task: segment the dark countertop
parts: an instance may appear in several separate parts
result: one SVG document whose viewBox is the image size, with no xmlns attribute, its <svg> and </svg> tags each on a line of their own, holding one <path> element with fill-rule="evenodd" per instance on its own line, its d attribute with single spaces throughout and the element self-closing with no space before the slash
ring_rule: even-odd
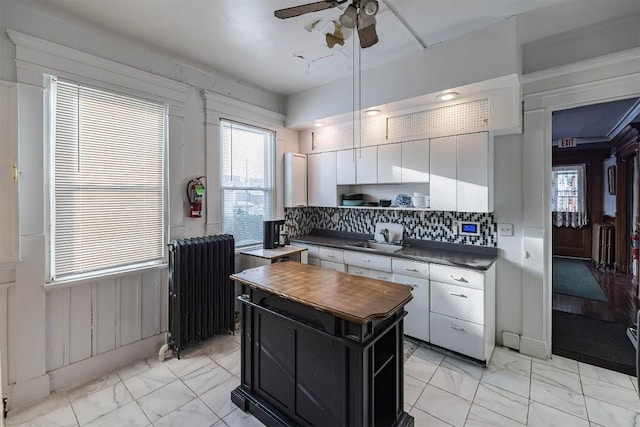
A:
<svg viewBox="0 0 640 427">
<path fill-rule="evenodd" d="M 402 249 L 392 253 L 349 246 L 355 243 L 373 239 L 373 234 L 354 233 L 315 229 L 311 233 L 290 238 L 292 242 L 304 243 L 370 253 L 373 252 L 392 257 L 408 259 L 423 262 L 428 262 L 481 270 L 488 270 L 497 259 L 498 252 L 497 248 L 485 247 L 433 241 L 416 239 L 406 239 Z"/>
</svg>

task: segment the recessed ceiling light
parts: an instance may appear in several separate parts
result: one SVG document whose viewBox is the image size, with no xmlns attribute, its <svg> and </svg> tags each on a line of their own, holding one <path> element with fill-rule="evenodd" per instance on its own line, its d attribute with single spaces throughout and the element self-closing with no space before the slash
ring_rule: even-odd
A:
<svg viewBox="0 0 640 427">
<path fill-rule="evenodd" d="M 365 110 L 365 114 L 367 114 L 369 116 L 374 116 L 382 112 L 378 109 L 368 109 L 370 110 Z"/>
<path fill-rule="evenodd" d="M 313 124 L 317 127 L 321 127 L 324 126 L 324 122 L 318 121 L 317 121 Z"/>
<path fill-rule="evenodd" d="M 441 94 L 436 97 L 438 100 L 445 101 L 451 100 L 456 98 L 460 95 L 456 92 L 447 92 L 442 94 Z"/>
</svg>

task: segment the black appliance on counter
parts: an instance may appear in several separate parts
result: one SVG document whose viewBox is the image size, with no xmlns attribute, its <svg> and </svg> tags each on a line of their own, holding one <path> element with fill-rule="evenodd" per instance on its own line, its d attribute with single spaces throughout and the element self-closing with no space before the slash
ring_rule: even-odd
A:
<svg viewBox="0 0 640 427">
<path fill-rule="evenodd" d="M 284 246 L 280 241 L 281 228 L 284 226 L 285 220 L 265 220 L 263 223 L 263 249 L 271 249 L 279 247 Z"/>
</svg>

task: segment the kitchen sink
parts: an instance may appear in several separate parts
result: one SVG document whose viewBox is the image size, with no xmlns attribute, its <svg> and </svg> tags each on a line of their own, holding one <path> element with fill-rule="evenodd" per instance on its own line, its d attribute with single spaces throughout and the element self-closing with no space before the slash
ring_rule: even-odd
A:
<svg viewBox="0 0 640 427">
<path fill-rule="evenodd" d="M 353 247 L 361 249 L 370 249 L 370 250 L 387 252 L 391 253 L 396 252 L 402 249 L 402 246 L 398 245 L 382 243 L 366 241 L 362 242 L 358 242 L 350 245 L 345 245 L 348 247 Z"/>
</svg>

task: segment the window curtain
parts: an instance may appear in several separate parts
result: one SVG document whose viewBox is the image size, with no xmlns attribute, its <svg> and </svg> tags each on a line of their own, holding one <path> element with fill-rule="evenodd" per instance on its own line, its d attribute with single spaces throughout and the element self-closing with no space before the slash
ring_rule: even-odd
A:
<svg viewBox="0 0 640 427">
<path fill-rule="evenodd" d="M 586 204 L 586 164 L 580 164 L 578 165 L 556 166 L 552 168 L 552 217 L 553 225 L 557 227 L 563 227 L 580 228 L 586 226 L 588 222 Z"/>
</svg>

